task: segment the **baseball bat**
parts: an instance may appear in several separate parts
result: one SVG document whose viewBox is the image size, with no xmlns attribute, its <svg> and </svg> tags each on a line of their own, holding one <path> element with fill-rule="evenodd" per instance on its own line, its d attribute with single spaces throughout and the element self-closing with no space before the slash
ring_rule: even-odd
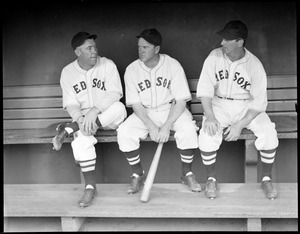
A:
<svg viewBox="0 0 300 234">
<path fill-rule="evenodd" d="M 143 202 L 148 202 L 151 189 L 153 184 L 157 169 L 161 154 L 162 149 L 163 147 L 163 143 L 159 143 L 158 145 L 154 156 L 149 170 L 148 175 L 144 184 L 144 186 L 140 199 Z"/>
</svg>

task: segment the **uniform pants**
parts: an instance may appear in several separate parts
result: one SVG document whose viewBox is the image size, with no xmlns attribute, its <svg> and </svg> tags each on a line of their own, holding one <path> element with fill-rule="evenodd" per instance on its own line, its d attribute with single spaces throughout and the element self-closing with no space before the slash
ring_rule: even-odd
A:
<svg viewBox="0 0 300 234">
<path fill-rule="evenodd" d="M 122 152 L 130 152 L 136 150 L 140 148 L 140 140 L 144 139 L 149 135 L 149 131 L 142 120 L 138 116 L 133 113 L 121 124 L 117 130 L 118 134 L 118 141 L 119 147 Z M 171 130 L 175 131 L 174 137 L 176 141 L 177 148 L 184 150 L 185 149 L 193 149 L 198 148 L 198 141 L 197 132 L 198 128 L 190 112 L 186 108 L 184 111 L 174 123 Z M 155 109 L 147 109 L 148 117 L 160 128 L 166 121 L 168 117 L 170 109 L 162 111 L 158 111 Z"/>
<path fill-rule="evenodd" d="M 75 160 L 79 162 L 85 162 L 85 170 L 80 163 L 81 168 L 82 166 L 82 171 L 86 170 L 90 170 L 89 165 L 95 165 L 96 154 L 94 145 L 97 143 L 97 139 L 93 135 L 87 136 L 83 135 L 79 129 L 74 135 L 74 139 L 71 144 L 72 145 L 73 153 Z M 126 109 L 123 103 L 119 102 L 115 102 L 115 103 L 111 105 L 108 109 L 98 115 L 99 120 L 102 126 L 108 128 L 112 129 L 116 129 L 125 119 L 127 114 Z"/>
<path fill-rule="evenodd" d="M 248 101 L 242 100 L 227 100 L 214 97 L 212 101 L 213 105 L 213 111 L 217 120 L 220 122 L 221 130 L 217 132 L 214 136 L 210 136 L 204 132 L 202 128 L 201 128 L 199 136 L 199 147 L 201 151 L 208 152 L 217 151 L 222 143 L 223 137 L 223 129 L 237 122 L 243 118 L 248 110 Z M 246 128 L 252 131 L 257 138 L 255 141 L 255 145 L 258 151 L 265 150 L 272 150 L 277 148 L 279 143 L 274 123 L 272 123 L 268 115 L 264 111 L 251 121 Z M 203 126 L 206 119 L 205 115 L 203 118 L 202 125 Z"/>
</svg>

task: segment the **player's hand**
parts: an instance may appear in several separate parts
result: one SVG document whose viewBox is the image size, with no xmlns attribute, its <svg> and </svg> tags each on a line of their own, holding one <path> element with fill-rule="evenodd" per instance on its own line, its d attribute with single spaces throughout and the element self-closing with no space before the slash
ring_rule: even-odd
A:
<svg viewBox="0 0 300 234">
<path fill-rule="evenodd" d="M 148 128 L 149 129 L 149 133 L 151 140 L 153 140 L 155 142 L 159 142 L 159 130 L 160 130 L 155 124 L 151 124 Z"/>
<path fill-rule="evenodd" d="M 216 132 L 220 130 L 220 124 L 217 120 L 216 118 L 207 118 L 204 123 L 203 129 L 205 133 L 207 133 L 209 136 L 213 136 L 217 133 Z"/>
<path fill-rule="evenodd" d="M 99 112 L 100 112 L 98 108 L 94 107 L 92 107 L 85 116 L 83 121 L 84 131 L 89 132 L 87 133 L 91 133 L 91 131 L 95 128 L 96 120 L 97 117 Z"/>
<path fill-rule="evenodd" d="M 230 126 L 224 131 L 224 135 L 227 135 L 225 139 L 223 140 L 228 141 L 237 141 L 240 135 L 243 128 L 238 124 L 234 124 Z"/>
<path fill-rule="evenodd" d="M 86 136 L 91 135 L 89 133 L 84 130 L 83 120 L 82 122 L 78 122 L 79 128 L 81 132 L 84 136 Z"/>
<path fill-rule="evenodd" d="M 162 127 L 159 132 L 158 141 L 158 143 L 164 143 L 168 141 L 170 134 L 170 128 L 166 127 L 167 126 L 162 126 Z"/>
</svg>

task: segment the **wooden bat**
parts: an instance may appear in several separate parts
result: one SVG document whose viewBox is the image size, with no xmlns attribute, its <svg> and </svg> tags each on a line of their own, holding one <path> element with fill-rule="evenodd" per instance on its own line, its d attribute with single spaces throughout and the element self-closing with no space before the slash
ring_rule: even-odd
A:
<svg viewBox="0 0 300 234">
<path fill-rule="evenodd" d="M 159 143 L 158 145 L 154 156 L 149 170 L 148 175 L 144 184 L 144 186 L 140 199 L 143 202 L 148 202 L 151 189 L 153 184 L 157 169 L 161 154 L 162 149 L 163 147 L 163 143 Z"/>
</svg>

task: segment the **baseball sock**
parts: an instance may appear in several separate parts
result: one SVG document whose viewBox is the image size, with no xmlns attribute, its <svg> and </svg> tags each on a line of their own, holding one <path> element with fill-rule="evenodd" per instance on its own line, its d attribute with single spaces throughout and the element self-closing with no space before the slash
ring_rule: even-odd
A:
<svg viewBox="0 0 300 234">
<path fill-rule="evenodd" d="M 69 123 L 65 126 L 65 130 L 66 130 L 68 134 L 70 134 L 79 130 L 79 126 L 77 122 L 71 122 L 73 123 Z M 96 123 L 100 128 L 101 124 L 99 120 L 97 116 L 96 121 Z"/>
<path fill-rule="evenodd" d="M 83 172 L 83 174 L 85 181 L 85 187 L 89 187 L 90 184 L 95 190 L 96 186 L 95 171 L 96 170 L 91 170 L 93 171 Z"/>
<path fill-rule="evenodd" d="M 98 117 L 96 119 L 96 123 L 99 127 L 102 126 Z"/>
<path fill-rule="evenodd" d="M 140 160 L 139 153 L 139 149 L 129 152 L 124 152 L 124 154 L 131 168 L 133 173 L 138 175 L 141 176 L 143 175 L 143 169 Z"/>
<path fill-rule="evenodd" d="M 69 123 L 66 125 L 65 130 L 66 130 L 68 134 L 70 134 L 79 130 L 79 126 L 77 122 L 73 122 Z"/>
<path fill-rule="evenodd" d="M 194 154 L 194 149 L 190 149 L 184 150 L 179 149 L 180 157 L 181 155 L 182 169 L 182 173 L 183 175 L 187 175 L 190 172 L 192 172 L 192 165 Z"/>
<path fill-rule="evenodd" d="M 200 151 L 201 153 L 202 161 L 204 165 L 206 170 L 207 178 L 212 177 L 216 179 L 216 160 L 217 152 L 215 151 L 210 152 Z"/>
<path fill-rule="evenodd" d="M 263 179 L 261 180 L 270 180 L 271 178 L 272 167 L 274 163 L 276 151 L 276 149 L 272 149 L 274 150 L 261 150 L 260 153 L 262 165 L 262 175 Z"/>
<path fill-rule="evenodd" d="M 92 185 L 94 189 L 95 188 L 96 188 L 95 168 L 96 162 L 96 158 L 93 159 L 81 161 L 78 161 L 85 180 L 85 186 Z"/>
</svg>

